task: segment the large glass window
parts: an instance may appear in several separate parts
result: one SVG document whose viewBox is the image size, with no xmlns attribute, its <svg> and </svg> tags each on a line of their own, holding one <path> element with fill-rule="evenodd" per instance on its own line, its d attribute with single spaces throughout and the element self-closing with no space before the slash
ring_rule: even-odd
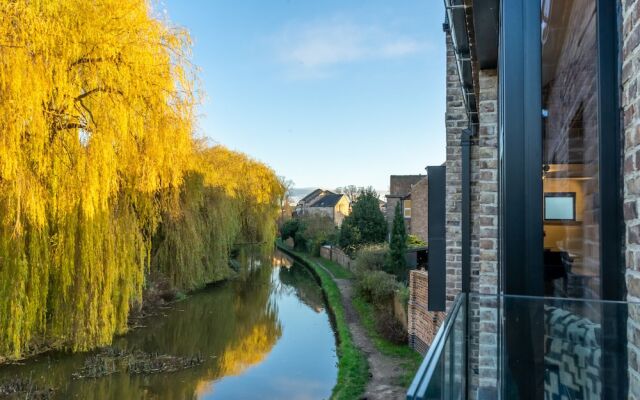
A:
<svg viewBox="0 0 640 400">
<path fill-rule="evenodd" d="M 600 187 L 599 177 L 597 74 L 597 45 L 596 0 L 541 0 L 542 90 L 542 119 L 543 189 L 544 269 L 545 295 L 578 298 L 599 298 L 600 245 L 599 234 L 600 209 L 598 200 Z"/>
</svg>

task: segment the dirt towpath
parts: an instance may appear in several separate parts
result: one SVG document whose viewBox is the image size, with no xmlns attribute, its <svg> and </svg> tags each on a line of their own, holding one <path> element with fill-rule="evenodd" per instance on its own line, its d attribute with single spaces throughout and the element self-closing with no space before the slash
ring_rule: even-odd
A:
<svg viewBox="0 0 640 400">
<path fill-rule="evenodd" d="M 348 325 L 355 344 L 359 348 L 365 353 L 369 366 L 371 378 L 367 385 L 365 393 L 362 398 L 368 400 L 385 400 L 406 399 L 406 388 L 397 384 L 399 378 L 402 374 L 402 370 L 395 359 L 379 352 L 367 334 L 365 329 L 361 324 L 359 316 L 352 303 L 353 289 L 352 281 L 347 279 L 337 279 L 328 269 L 324 268 L 321 264 L 316 262 L 316 265 L 323 269 L 329 274 L 339 287 Z"/>
</svg>

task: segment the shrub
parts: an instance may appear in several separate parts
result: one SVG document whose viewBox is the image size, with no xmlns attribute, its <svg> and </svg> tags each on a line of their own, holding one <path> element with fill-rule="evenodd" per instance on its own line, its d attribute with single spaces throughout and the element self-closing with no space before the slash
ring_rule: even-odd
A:
<svg viewBox="0 0 640 400">
<path fill-rule="evenodd" d="M 397 286 L 399 286 L 398 293 L 398 297 L 400 301 L 404 308 L 405 312 L 408 312 L 408 304 L 410 296 L 410 290 L 406 283 L 401 283 Z"/>
<path fill-rule="evenodd" d="M 419 237 L 415 235 L 408 235 L 407 240 L 407 246 L 410 247 L 422 247 L 427 245 L 427 243 Z"/>
<path fill-rule="evenodd" d="M 365 244 L 378 243 L 385 241 L 387 233 L 387 223 L 380 209 L 378 195 L 373 188 L 366 188 L 361 191 L 352 206 L 351 214 L 344 219 L 341 229 L 339 239 L 339 244 L 346 252 Z"/>
<path fill-rule="evenodd" d="M 369 271 L 379 271 L 385 269 L 385 260 L 388 249 L 388 245 L 385 243 L 381 244 L 367 245 L 360 249 L 357 253 L 355 261 L 355 268 L 357 274 L 365 273 Z"/>
<path fill-rule="evenodd" d="M 300 223 L 299 219 L 294 218 L 284 222 L 280 228 L 280 233 L 282 240 L 286 240 L 292 237 L 295 241 L 295 236 L 300 228 Z"/>
<path fill-rule="evenodd" d="M 333 221 L 330 217 L 323 215 L 312 215 L 314 214 L 291 219 L 284 223 L 280 230 L 282 240 L 293 238 L 294 242 L 294 248 L 301 251 L 307 251 L 314 255 L 318 256 L 320 251 L 321 246 L 335 242 L 337 233 L 337 229 Z"/>
<path fill-rule="evenodd" d="M 361 274 L 358 278 L 355 286 L 359 295 L 363 297 L 366 301 L 372 304 L 378 308 L 382 308 L 386 306 L 392 301 L 394 293 L 398 289 L 398 284 L 394 276 L 382 271 L 372 271 Z"/>
<path fill-rule="evenodd" d="M 387 271 L 404 280 L 405 271 L 407 266 L 406 260 L 407 244 L 407 234 L 404 219 L 403 211 L 401 207 L 401 203 L 398 203 L 395 209 L 392 231 L 387 260 Z"/>
<path fill-rule="evenodd" d="M 384 310 L 376 314 L 376 330 L 382 337 L 391 342 L 397 344 L 406 344 L 408 340 L 408 337 L 403 325 L 395 316 L 391 310 Z"/>
</svg>

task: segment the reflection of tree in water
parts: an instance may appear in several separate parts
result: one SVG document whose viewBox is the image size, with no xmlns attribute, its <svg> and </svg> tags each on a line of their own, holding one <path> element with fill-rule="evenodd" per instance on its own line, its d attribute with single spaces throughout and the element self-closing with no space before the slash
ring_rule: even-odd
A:
<svg viewBox="0 0 640 400">
<path fill-rule="evenodd" d="M 71 380 L 71 374 L 82 367 L 86 354 L 62 356 L 52 364 L 44 360 L 19 367 L 0 370 L 0 378 L 31 375 L 56 388 L 57 398 L 108 399 L 114 398 L 131 399 L 193 399 L 197 390 L 210 385 L 203 385 L 203 381 L 211 381 L 227 375 L 239 374 L 248 367 L 261 362 L 282 335 L 282 328 L 278 318 L 278 311 L 272 297 L 271 266 L 271 253 L 260 251 L 256 256 L 242 255 L 240 263 L 242 267 L 237 279 L 196 293 L 183 303 L 178 303 L 171 309 L 166 311 L 166 317 L 145 319 L 146 328 L 135 330 L 115 341 L 113 346 L 130 349 L 138 349 L 146 352 L 184 356 L 200 354 L 205 360 L 204 365 L 168 374 L 142 375 L 131 375 L 120 373 L 97 379 Z"/>
<path fill-rule="evenodd" d="M 285 286 L 289 290 L 295 293 L 298 298 L 305 304 L 317 312 L 323 311 L 325 306 L 321 288 L 316 282 L 310 272 L 304 267 L 298 264 L 294 264 L 292 268 L 280 268 L 279 273 L 279 279 Z"/>
</svg>

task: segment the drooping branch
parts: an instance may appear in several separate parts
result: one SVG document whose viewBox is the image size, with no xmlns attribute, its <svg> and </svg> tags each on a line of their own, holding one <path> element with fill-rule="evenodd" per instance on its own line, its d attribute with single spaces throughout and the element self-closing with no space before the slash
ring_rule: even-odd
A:
<svg viewBox="0 0 640 400">
<path fill-rule="evenodd" d="M 101 92 L 110 93 L 116 93 L 122 95 L 124 94 L 121 90 L 108 87 L 98 87 L 100 88 L 95 88 L 85 92 L 81 94 L 74 99 L 76 101 L 80 101 L 85 98 L 95 93 Z"/>
<path fill-rule="evenodd" d="M 74 67 L 79 65 L 88 64 L 93 64 L 108 61 L 115 62 L 113 63 L 118 64 L 122 62 L 122 57 L 120 53 L 115 56 L 111 57 L 92 57 L 84 56 L 71 63 L 68 68 L 68 72 Z"/>
</svg>

